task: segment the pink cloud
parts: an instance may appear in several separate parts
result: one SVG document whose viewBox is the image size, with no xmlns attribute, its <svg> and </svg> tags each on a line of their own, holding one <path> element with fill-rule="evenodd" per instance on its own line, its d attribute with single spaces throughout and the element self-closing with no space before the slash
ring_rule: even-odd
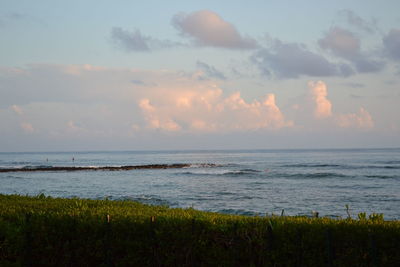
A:
<svg viewBox="0 0 400 267">
<path fill-rule="evenodd" d="M 256 100 L 249 103 L 241 97 L 239 92 L 234 93 L 226 97 L 222 97 L 222 90 L 217 87 L 212 88 L 203 88 L 203 90 L 184 89 L 180 88 L 175 89 L 170 89 L 170 97 L 163 97 L 161 94 L 158 98 L 153 96 L 152 104 L 148 98 L 144 98 L 139 101 L 139 106 L 143 113 L 148 128 L 170 131 L 200 131 L 213 132 L 242 131 L 262 129 L 276 129 L 293 126 L 293 122 L 287 121 L 277 105 L 273 94 L 269 94 L 262 101 Z"/>
<path fill-rule="evenodd" d="M 35 130 L 31 123 L 26 122 L 22 122 L 20 125 L 20 126 L 23 130 L 24 131 L 28 133 L 33 133 Z"/>
<path fill-rule="evenodd" d="M 321 81 L 314 82 L 310 81 L 308 84 L 312 98 L 315 104 L 314 115 L 317 118 L 326 118 L 331 116 L 332 114 L 332 106 L 331 102 L 327 99 L 327 88 L 325 83 Z"/>
<path fill-rule="evenodd" d="M 368 129 L 369 128 L 373 128 L 374 124 L 372 117 L 368 111 L 361 107 L 357 113 L 341 114 L 337 115 L 336 120 L 337 124 L 341 127 L 344 128 L 348 128 L 352 127 Z"/>
<path fill-rule="evenodd" d="M 257 47 L 256 41 L 250 38 L 243 37 L 232 24 L 224 20 L 217 14 L 208 10 L 202 10 L 187 14 L 179 14 L 174 16 L 172 20 L 173 25 L 183 34 L 181 35 L 192 37 L 195 42 L 199 45 L 220 47 L 234 49 L 252 49 Z"/>
<path fill-rule="evenodd" d="M 372 117 L 368 111 L 364 107 L 359 108 L 358 112 L 354 113 L 340 114 L 342 113 L 332 113 L 332 104 L 327 97 L 328 93 L 326 84 L 321 81 L 316 82 L 310 81 L 308 84 L 310 88 L 311 96 L 314 107 L 314 117 L 320 120 L 323 119 L 327 120 L 331 124 L 338 126 L 342 128 L 357 128 L 368 129 L 374 127 L 374 122 Z"/>
<path fill-rule="evenodd" d="M 177 131 L 181 129 L 181 127 L 166 114 L 167 113 L 161 111 L 155 107 L 151 104 L 150 103 L 149 99 L 142 99 L 139 104 L 139 106 L 144 114 L 146 122 L 147 122 L 147 126 L 152 129 L 159 129 L 169 131 Z"/>
<path fill-rule="evenodd" d="M 23 111 L 21 107 L 17 105 L 12 105 L 11 108 L 16 114 L 21 115 L 23 114 Z"/>
</svg>

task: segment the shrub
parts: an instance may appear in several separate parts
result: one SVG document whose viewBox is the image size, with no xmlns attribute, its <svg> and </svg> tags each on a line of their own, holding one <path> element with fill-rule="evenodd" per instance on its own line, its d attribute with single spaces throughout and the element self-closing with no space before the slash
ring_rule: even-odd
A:
<svg viewBox="0 0 400 267">
<path fill-rule="evenodd" d="M 362 213 L 357 220 L 349 219 L 339 220 L 324 218 L 284 217 L 273 216 L 263 217 L 239 216 L 197 211 L 193 209 L 172 209 L 161 206 L 151 206 L 129 201 L 92 200 L 51 198 L 43 196 L 33 197 L 10 195 L 0 195 L 0 266 L 27 265 L 40 266 L 172 266 L 396 266 L 400 260 L 400 221 L 384 221 L 382 215 L 373 214 L 368 217 Z"/>
</svg>

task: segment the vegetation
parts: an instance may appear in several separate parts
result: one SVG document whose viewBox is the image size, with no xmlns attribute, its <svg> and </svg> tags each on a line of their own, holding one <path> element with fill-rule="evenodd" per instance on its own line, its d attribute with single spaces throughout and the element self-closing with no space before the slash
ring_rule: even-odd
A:
<svg viewBox="0 0 400 267">
<path fill-rule="evenodd" d="M 151 206 L 129 201 L 90 200 L 49 198 L 42 195 L 35 197 L 8 195 L 0 195 L 0 266 L 135 266 L 397 266 L 400 261 L 400 221 L 384 221 L 380 214 L 360 214 L 358 219 L 340 219 L 274 216 L 266 217 L 253 217 L 229 215 L 197 211 L 193 209 L 172 209 L 161 206 Z"/>
</svg>

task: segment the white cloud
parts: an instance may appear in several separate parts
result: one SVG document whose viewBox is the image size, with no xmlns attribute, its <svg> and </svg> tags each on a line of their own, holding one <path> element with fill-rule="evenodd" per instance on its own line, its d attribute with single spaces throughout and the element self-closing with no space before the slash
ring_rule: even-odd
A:
<svg viewBox="0 0 400 267">
<path fill-rule="evenodd" d="M 247 37 L 243 37 L 232 24 L 224 20 L 217 14 L 209 10 L 201 10 L 189 14 L 181 13 L 174 16 L 171 23 L 178 29 L 183 36 L 191 37 L 196 44 L 202 46 L 209 46 L 233 49 L 252 49 L 257 47 L 257 43 L 254 39 Z"/>
</svg>

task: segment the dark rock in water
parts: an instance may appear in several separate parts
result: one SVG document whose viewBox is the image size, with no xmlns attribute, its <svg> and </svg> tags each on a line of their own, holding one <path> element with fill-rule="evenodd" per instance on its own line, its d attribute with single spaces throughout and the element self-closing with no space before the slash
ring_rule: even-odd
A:
<svg viewBox="0 0 400 267">
<path fill-rule="evenodd" d="M 0 169 L 0 172 L 23 172 L 46 171 L 88 171 L 93 170 L 93 171 L 97 170 L 106 171 L 124 171 L 138 169 L 160 169 L 181 168 L 190 167 L 192 164 L 152 164 L 148 165 L 124 166 L 112 166 L 90 167 L 61 166 L 45 167 L 32 167 L 26 168 L 28 167 L 18 168 L 6 168 Z"/>
</svg>

